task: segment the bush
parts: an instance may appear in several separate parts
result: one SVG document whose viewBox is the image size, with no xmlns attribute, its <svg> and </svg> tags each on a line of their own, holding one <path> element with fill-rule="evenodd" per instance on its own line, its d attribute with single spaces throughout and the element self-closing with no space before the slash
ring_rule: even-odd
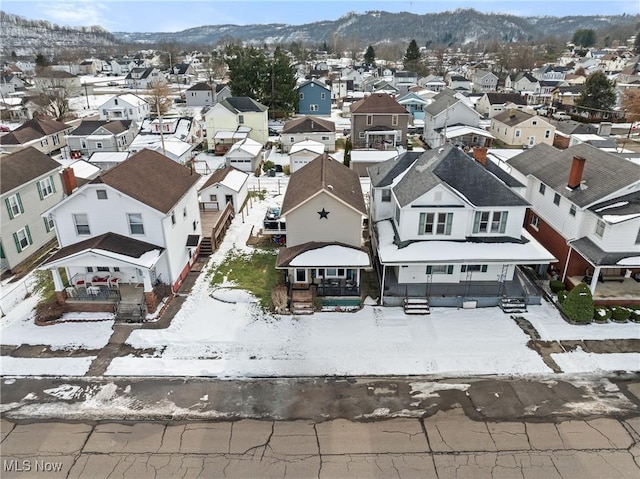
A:
<svg viewBox="0 0 640 479">
<path fill-rule="evenodd" d="M 37 305 L 35 319 L 36 323 L 43 324 L 51 322 L 57 320 L 61 318 L 64 312 L 64 306 L 55 301 L 51 301 L 47 302 L 44 302 Z"/>
<path fill-rule="evenodd" d="M 611 317 L 612 313 L 610 309 L 608 308 L 603 307 L 599 307 L 595 309 L 594 317 L 594 321 L 599 322 L 607 322 Z"/>
<path fill-rule="evenodd" d="M 555 280 L 551 280 L 549 284 L 550 290 L 555 294 L 560 293 L 558 292 L 562 291 L 566 290 L 566 286 L 563 281 Z"/>
<path fill-rule="evenodd" d="M 288 165 L 284 165 L 283 167 L 283 171 L 284 175 L 289 176 L 291 174 L 290 171 L 290 166 Z"/>
<path fill-rule="evenodd" d="M 262 168 L 265 172 L 271 169 L 273 169 L 275 168 L 275 164 L 274 162 L 270 160 L 265 160 L 267 161 L 264 161 Z"/>
<path fill-rule="evenodd" d="M 621 322 L 625 322 L 629 320 L 631 316 L 631 310 L 622 307 L 615 306 L 611 308 L 611 317 L 613 321 Z"/>
<path fill-rule="evenodd" d="M 587 322 L 591 322 L 594 316 L 594 308 L 592 295 L 588 286 L 584 283 L 579 283 L 576 287 L 569 292 L 561 307 L 570 320 L 582 323 Z"/>
<path fill-rule="evenodd" d="M 271 293 L 272 303 L 274 307 L 275 312 L 280 314 L 285 312 L 288 302 L 288 295 L 286 286 L 282 285 L 276 285 L 273 289 Z"/>
<path fill-rule="evenodd" d="M 630 318 L 628 318 L 632 321 L 637 323 L 640 322 L 640 309 L 636 308 L 631 309 Z"/>
</svg>

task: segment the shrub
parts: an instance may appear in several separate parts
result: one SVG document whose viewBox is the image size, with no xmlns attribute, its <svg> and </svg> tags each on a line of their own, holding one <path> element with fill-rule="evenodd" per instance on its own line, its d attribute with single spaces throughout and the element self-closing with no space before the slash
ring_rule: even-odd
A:
<svg viewBox="0 0 640 479">
<path fill-rule="evenodd" d="M 275 168 L 275 164 L 274 162 L 270 160 L 265 160 L 262 167 L 265 172 L 271 169 L 273 169 Z"/>
<path fill-rule="evenodd" d="M 610 309 L 605 307 L 599 307 L 595 309 L 594 316 L 594 321 L 599 322 L 604 322 L 608 321 L 611 317 L 612 313 Z"/>
<path fill-rule="evenodd" d="M 288 301 L 288 297 L 287 290 L 286 286 L 282 285 L 276 285 L 273 289 L 271 294 L 272 302 L 274 309 L 276 313 L 282 313 L 286 310 Z"/>
<path fill-rule="evenodd" d="M 549 284 L 551 291 L 555 294 L 560 293 L 558 292 L 562 291 L 566 290 L 566 286 L 563 281 L 555 280 L 551 280 Z"/>
<path fill-rule="evenodd" d="M 284 165 L 283 167 L 283 171 L 284 175 L 289 176 L 291 174 L 290 171 L 290 166 L 288 165 Z"/>
<path fill-rule="evenodd" d="M 616 306 L 611 308 L 611 316 L 613 321 L 624 322 L 628 321 L 631 316 L 631 310 L 623 307 Z"/>
<path fill-rule="evenodd" d="M 561 304 L 563 304 L 568 294 L 566 290 L 562 290 L 557 293 L 558 298 L 558 302 Z"/>
<path fill-rule="evenodd" d="M 634 322 L 640 322 L 640 309 L 639 309 L 636 307 L 631 310 L 630 318 L 629 319 Z"/>
<path fill-rule="evenodd" d="M 594 316 L 594 308 L 592 295 L 588 286 L 584 283 L 579 283 L 576 287 L 569 292 L 561 307 L 570 320 L 583 323 L 586 322 L 591 322 Z"/>
<path fill-rule="evenodd" d="M 47 302 L 43 302 L 37 305 L 36 309 L 36 313 L 35 317 L 36 323 L 42 324 L 50 322 L 57 320 L 61 318 L 64 312 L 64 306 L 55 301 L 51 301 Z"/>
</svg>

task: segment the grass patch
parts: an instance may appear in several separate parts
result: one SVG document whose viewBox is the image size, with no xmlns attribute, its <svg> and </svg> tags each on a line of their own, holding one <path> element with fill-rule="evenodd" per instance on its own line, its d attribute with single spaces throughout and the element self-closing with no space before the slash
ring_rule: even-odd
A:
<svg viewBox="0 0 640 479">
<path fill-rule="evenodd" d="M 271 294 L 274 287 L 278 284 L 283 283 L 281 271 L 274 269 L 277 256 L 273 251 L 257 251 L 251 254 L 239 254 L 229 253 L 221 263 L 212 270 L 211 284 L 215 286 L 223 283 L 224 279 L 235 284 L 239 288 L 249 291 L 258 298 L 262 308 L 269 311 L 273 309 Z"/>
<path fill-rule="evenodd" d="M 34 270 L 35 283 L 33 293 L 39 293 L 41 296 L 39 303 L 45 303 L 57 300 L 56 299 L 53 278 L 50 270 Z M 67 284 L 66 272 L 62 269 L 61 274 L 63 284 Z"/>
<path fill-rule="evenodd" d="M 248 191 L 248 197 L 262 201 L 266 198 L 267 190 L 263 189 L 259 191 L 255 189 Z"/>
</svg>

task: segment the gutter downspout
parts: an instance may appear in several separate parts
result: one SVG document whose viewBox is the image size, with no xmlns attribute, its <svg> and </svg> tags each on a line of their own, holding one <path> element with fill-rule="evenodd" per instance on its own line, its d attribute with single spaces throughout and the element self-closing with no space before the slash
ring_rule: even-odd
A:
<svg viewBox="0 0 640 479">
<path fill-rule="evenodd" d="M 386 265 L 383 264 L 382 277 L 381 285 L 380 300 L 380 305 L 383 305 L 384 291 L 385 277 L 386 269 Z"/>
</svg>

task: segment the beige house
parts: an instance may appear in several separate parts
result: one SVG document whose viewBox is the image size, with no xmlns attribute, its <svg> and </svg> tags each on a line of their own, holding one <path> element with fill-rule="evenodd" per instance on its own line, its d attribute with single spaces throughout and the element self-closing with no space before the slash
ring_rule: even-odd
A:
<svg viewBox="0 0 640 479">
<path fill-rule="evenodd" d="M 58 153 L 61 149 L 67 145 L 66 136 L 75 128 L 50 117 L 39 117 L 26 122 L 16 129 L 0 137 L 0 145 L 1 149 L 7 152 L 14 152 L 22 149 L 26 147 L 33 147 L 45 154 Z"/>
<path fill-rule="evenodd" d="M 529 148 L 541 143 L 552 145 L 556 128 L 542 117 L 516 110 L 509 110 L 501 113 L 493 117 L 491 121 L 490 132 L 495 136 L 496 140 L 501 142 L 508 146 L 525 147 Z"/>
<path fill-rule="evenodd" d="M 372 268 L 368 252 L 363 247 L 363 220 L 367 214 L 362 191 L 358 175 L 343 164 L 324 153 L 291 175 L 283 202 L 280 216 L 286 221 L 286 246 L 279 251 L 276 267 L 286 272 L 286 281 L 291 292 L 292 312 L 313 312 L 314 299 L 319 298 L 328 306 L 331 302 L 330 298 L 352 297 L 354 304 L 360 304 L 362 270 Z"/>
</svg>

